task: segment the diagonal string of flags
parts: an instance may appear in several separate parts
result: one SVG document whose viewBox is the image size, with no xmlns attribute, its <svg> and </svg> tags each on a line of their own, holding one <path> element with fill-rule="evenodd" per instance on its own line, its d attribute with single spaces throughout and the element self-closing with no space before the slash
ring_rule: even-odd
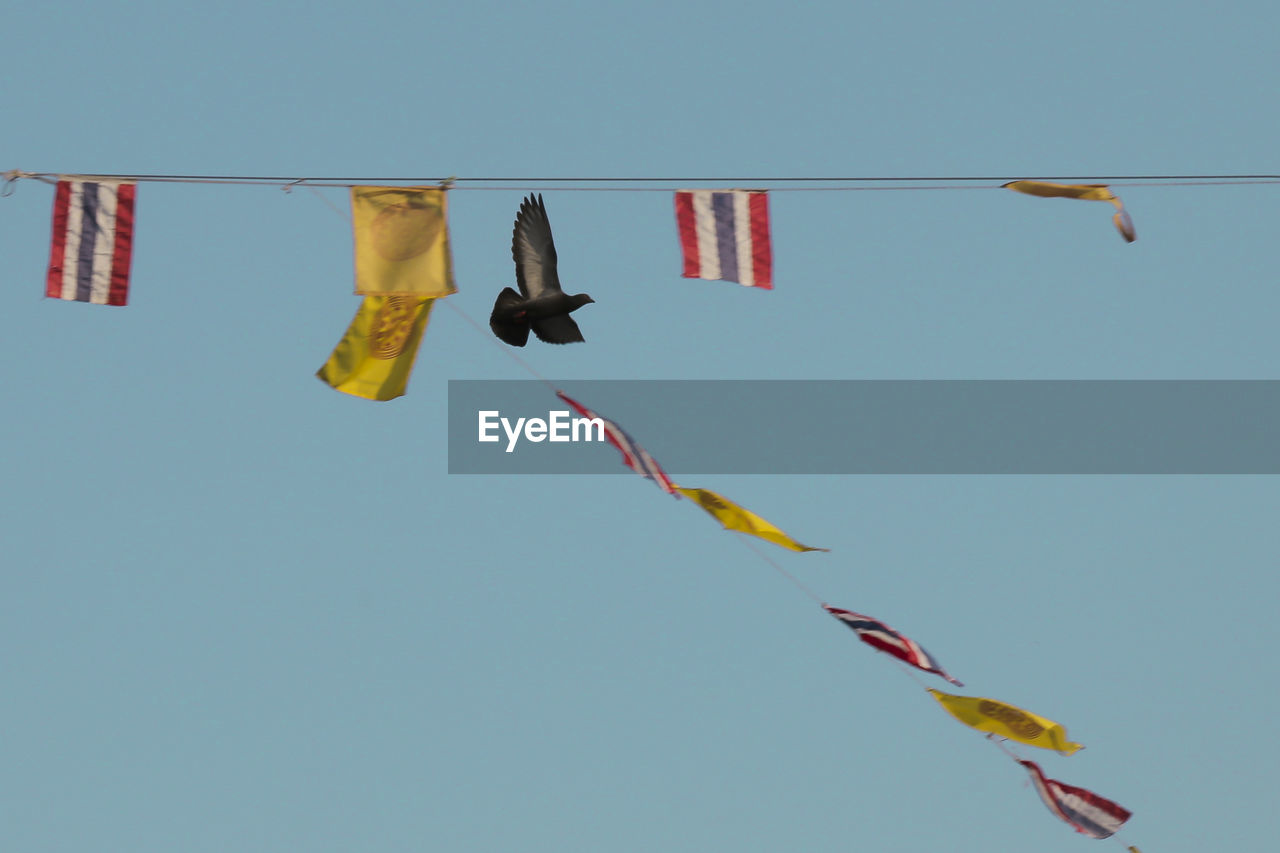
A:
<svg viewBox="0 0 1280 853">
<path fill-rule="evenodd" d="M 654 482 L 664 493 L 687 497 L 722 524 L 725 530 L 744 533 L 796 552 L 830 550 L 802 545 L 775 525 L 743 507 L 707 489 L 682 487 L 674 484 L 654 458 L 618 425 L 557 390 L 557 396 L 581 415 L 602 421 L 606 438 L 621 454 L 623 464 L 635 473 Z M 954 695 L 931 688 L 925 689 L 955 720 L 988 736 L 1069 755 L 1085 747 L 1069 740 L 1064 725 L 1021 708 L 989 698 Z M 1131 811 L 1093 792 L 1045 777 L 1038 766 L 1001 747 L 1011 758 L 1030 773 L 1036 791 L 1051 812 L 1080 833 L 1096 839 L 1112 837 L 1131 816 Z M 854 631 L 862 642 L 918 670 L 938 676 L 959 688 L 965 685 L 947 673 L 932 655 L 916 642 L 873 617 L 822 603 L 823 610 Z M 766 557 L 768 564 L 791 576 Z"/>
<path fill-rule="evenodd" d="M 436 187 L 349 186 L 355 250 L 355 294 L 364 297 L 354 319 L 316 376 L 339 392 L 382 402 L 404 395 L 435 300 L 456 293 L 447 222 L 447 184 Z M 45 295 L 54 299 L 117 306 L 127 305 L 138 182 L 120 178 L 59 175 L 56 181 L 51 245 Z M 674 203 L 683 277 L 730 282 L 765 290 L 773 288 L 773 262 L 767 190 L 675 190 Z M 1035 790 L 1051 813 L 1085 836 L 1102 839 L 1113 836 L 1132 815 L 1127 809 L 1090 791 L 1046 777 L 1036 763 L 1024 760 L 1003 745 L 1009 741 L 1070 755 L 1083 747 L 1068 740 L 1063 725 L 1013 705 L 987 698 L 955 695 L 926 687 L 929 694 L 957 721 L 982 733 L 1028 772 Z M 751 536 L 794 552 L 829 551 L 800 543 L 764 518 L 708 489 L 680 487 L 669 478 L 658 462 L 616 422 L 604 417 L 556 388 L 558 398 L 584 417 L 601 422 L 606 440 L 621 454 L 623 464 L 673 497 L 689 499 L 728 530 Z M 821 603 L 827 613 L 855 632 L 862 642 L 908 666 L 963 688 L 920 644 L 873 617 Z M 1136 241 L 1136 230 L 1123 204 L 1106 184 L 1067 184 L 1018 179 L 1000 187 L 1037 197 L 1103 201 L 1114 206 L 1113 224 L 1126 242 Z M 8 180 L 43 175 L 9 172 Z M 549 246 L 550 273 L 554 279 L 554 248 Z M 768 564 L 791 577 L 763 553 Z"/>
</svg>

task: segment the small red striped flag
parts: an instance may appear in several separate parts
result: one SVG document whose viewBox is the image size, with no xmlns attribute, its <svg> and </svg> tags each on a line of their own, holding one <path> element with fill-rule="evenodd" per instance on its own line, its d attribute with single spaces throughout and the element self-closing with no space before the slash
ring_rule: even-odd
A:
<svg viewBox="0 0 1280 853">
<path fill-rule="evenodd" d="M 51 252 L 46 284 L 46 297 L 97 304 L 122 306 L 127 304 L 132 247 L 136 183 L 104 180 L 99 181 L 60 177 L 56 188 Z"/>
<path fill-rule="evenodd" d="M 746 286 L 772 289 L 772 260 L 767 193 L 763 191 L 731 190 L 678 190 L 675 194 L 675 207 L 684 263 L 682 277 L 736 282 Z"/>
<path fill-rule="evenodd" d="M 963 687 L 963 683 L 951 677 L 925 649 L 912 640 L 892 629 L 884 623 L 871 617 L 823 604 L 824 609 L 855 632 L 864 643 L 922 670 L 936 674 L 953 684 Z"/>
<path fill-rule="evenodd" d="M 1111 837 L 1131 816 L 1131 812 L 1115 803 L 1085 789 L 1072 786 L 1045 777 L 1038 765 L 1031 761 L 1019 760 L 1020 764 L 1027 770 L 1040 797 L 1051 812 L 1081 833 L 1099 839 Z"/>
<path fill-rule="evenodd" d="M 556 395 L 584 417 L 601 420 L 607 441 L 620 451 L 625 465 L 639 475 L 652 480 L 665 492 L 679 498 L 676 488 L 658 463 L 616 423 L 594 412 L 576 401 L 560 390 Z"/>
</svg>

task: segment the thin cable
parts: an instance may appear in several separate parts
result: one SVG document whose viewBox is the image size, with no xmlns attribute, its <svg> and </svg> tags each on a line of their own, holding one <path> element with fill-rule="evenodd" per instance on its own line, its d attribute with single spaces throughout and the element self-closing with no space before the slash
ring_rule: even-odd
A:
<svg viewBox="0 0 1280 853">
<path fill-rule="evenodd" d="M 645 177 L 570 177 L 548 178 L 518 177 L 494 177 L 452 178 L 458 182 L 518 182 L 522 183 L 577 182 L 643 183 L 648 182 L 758 182 L 781 183 L 822 182 L 958 182 L 962 181 L 979 182 L 1019 180 L 1222 180 L 1249 179 L 1280 179 L 1280 175 L 1270 174 L 1231 175 L 1142 175 L 1026 176 L 887 176 L 883 177 L 863 176 L 829 177 Z M 386 180 L 411 180 L 407 179 L 381 179 Z M 344 178 L 335 180 L 356 180 Z"/>
<path fill-rule="evenodd" d="M 446 298 L 444 303 L 458 314 L 484 338 L 522 367 L 531 375 L 554 393 L 559 390 L 554 384 L 543 376 L 523 359 L 504 346 L 465 312 Z"/>
<path fill-rule="evenodd" d="M 1243 180 L 1225 181 L 1173 181 L 1157 183 L 1112 183 L 1111 186 L 1120 187 L 1176 187 L 1258 185 L 1279 184 L 1280 180 L 1266 179 L 1241 179 Z"/>
<path fill-rule="evenodd" d="M 920 687 L 927 692 L 929 689 L 928 685 L 920 678 L 915 670 L 900 660 L 895 658 L 894 661 L 901 672 L 912 680 Z"/>
<path fill-rule="evenodd" d="M 786 578 L 812 600 L 820 606 L 824 603 L 822 599 L 790 573 L 784 569 L 770 557 L 756 546 L 754 542 L 744 536 L 738 537 L 740 541 L 756 554 L 776 571 Z"/>
<path fill-rule="evenodd" d="M 950 185 L 912 185 L 910 186 L 835 186 L 771 187 L 767 191 L 772 193 L 785 192 L 819 192 L 823 191 L 848 192 L 923 190 L 987 190 L 1004 188 L 997 185 L 968 186 Z M 686 188 L 677 186 L 631 187 L 542 186 L 537 188 L 538 192 L 653 192 L 669 193 Z M 510 186 L 488 186 L 454 187 L 453 191 L 471 192 L 494 191 L 511 191 L 526 192 L 531 190 L 528 186 L 508 185 Z M 747 189 L 758 188 L 762 181 L 754 184 L 747 184 L 735 189 Z M 330 186 L 345 186 L 336 184 Z"/>
<path fill-rule="evenodd" d="M 1001 740 L 997 740 L 993 735 L 989 734 L 985 739 L 1014 761 L 1020 762 L 1022 760 L 1021 756 L 1005 746 Z"/>
<path fill-rule="evenodd" d="M 339 208 L 333 202 L 318 191 L 315 187 L 307 186 L 313 195 L 350 224 L 352 221 L 350 213 Z M 285 192 L 291 192 L 292 186 L 287 186 L 283 188 Z"/>
<path fill-rule="evenodd" d="M 1022 175 L 974 176 L 902 176 L 676 177 L 488 177 L 324 177 L 213 175 L 95 174 L 12 171 L 17 177 L 43 179 L 63 176 L 94 177 L 112 180 L 225 184 L 277 184 L 286 185 L 309 184 L 344 187 L 381 183 L 410 183 L 455 186 L 460 183 L 555 184 L 645 184 L 732 183 L 747 185 L 779 184 L 920 183 L 970 183 L 1006 182 L 1014 180 L 1189 182 L 1280 182 L 1280 174 L 1109 175 L 1033 176 Z M 574 189 L 609 190 L 604 187 Z M 625 188 L 611 188 L 619 192 Z M 840 187 L 826 189 L 853 189 Z"/>
</svg>

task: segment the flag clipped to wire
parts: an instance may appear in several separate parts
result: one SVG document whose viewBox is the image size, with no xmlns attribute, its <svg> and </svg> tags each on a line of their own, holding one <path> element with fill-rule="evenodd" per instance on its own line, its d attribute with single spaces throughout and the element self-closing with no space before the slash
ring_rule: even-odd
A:
<svg viewBox="0 0 1280 853">
<path fill-rule="evenodd" d="M 136 186 L 135 182 L 60 177 L 56 185 L 50 260 L 46 280 L 46 297 L 96 304 L 123 306 L 127 304 L 132 251 Z"/>
<path fill-rule="evenodd" d="M 1104 839 L 1114 835 L 1131 816 L 1131 812 L 1113 802 L 1085 789 L 1069 785 L 1045 777 L 1039 767 L 1032 761 L 1018 760 L 1019 764 L 1027 770 L 1040 797 L 1051 812 L 1081 833 L 1097 839 Z M 1137 848 L 1129 847 L 1132 852 Z"/>
<path fill-rule="evenodd" d="M 1072 185 L 1038 181 L 1020 180 L 1007 183 L 1001 186 L 1022 193 L 1045 198 L 1067 198 L 1110 202 L 1118 211 L 1113 215 L 1113 223 L 1123 238 L 1130 243 L 1136 241 L 1136 233 L 1132 221 L 1119 198 L 1106 185 L 1082 184 Z"/>
<path fill-rule="evenodd" d="M 677 491 L 694 502 L 722 524 L 724 528 L 749 534 L 796 552 L 819 551 L 829 551 L 829 549 L 806 546 L 793 539 L 779 528 L 757 515 L 709 490 L 697 488 L 687 488 L 676 486 Z"/>
<path fill-rule="evenodd" d="M 441 297 L 456 293 L 447 226 L 447 192 L 442 188 L 416 188 L 358 186 L 350 188 L 355 250 L 355 291 L 358 295 Z"/>
<path fill-rule="evenodd" d="M 767 193 L 763 191 L 733 190 L 678 190 L 675 194 L 676 218 L 683 255 L 683 277 L 737 282 L 745 286 L 772 289 L 772 257 Z"/>
<path fill-rule="evenodd" d="M 678 497 L 677 489 L 658 463 L 616 423 L 599 415 L 576 401 L 562 391 L 557 391 L 557 396 L 581 415 L 586 418 L 600 421 L 603 427 L 606 440 L 622 453 L 624 465 L 643 477 L 653 480 L 665 493 Z"/>
<path fill-rule="evenodd" d="M 863 642 L 908 664 L 924 671 L 936 674 L 953 684 L 963 687 L 963 683 L 951 677 L 923 647 L 879 621 L 871 617 L 823 604 L 824 609 L 855 632 Z"/>
<path fill-rule="evenodd" d="M 370 400 L 387 401 L 404 395 L 422 337 L 435 300 L 400 296 L 366 296 L 344 335 L 316 376 L 336 390 Z"/>
<path fill-rule="evenodd" d="M 929 693 L 956 719 L 967 726 L 1031 746 L 1058 751 L 1064 754 L 1071 754 L 1084 747 L 1080 744 L 1067 741 L 1065 726 L 1019 708 L 986 698 L 951 695 L 929 688 Z"/>
</svg>

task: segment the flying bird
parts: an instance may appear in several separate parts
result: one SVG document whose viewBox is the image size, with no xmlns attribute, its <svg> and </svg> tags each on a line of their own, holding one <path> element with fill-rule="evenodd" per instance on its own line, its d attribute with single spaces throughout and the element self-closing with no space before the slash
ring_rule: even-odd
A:
<svg viewBox="0 0 1280 853">
<path fill-rule="evenodd" d="M 557 257 L 547 213 L 540 193 L 535 200 L 531 193 L 522 202 L 514 224 L 512 250 L 519 293 L 509 287 L 504 288 L 496 299 L 490 320 L 491 329 L 499 339 L 513 346 L 524 347 L 530 330 L 541 340 L 548 343 L 561 344 L 585 341 L 577 324 L 568 314 L 593 300 L 588 294 L 569 295 L 563 292 L 557 274 Z"/>
</svg>

